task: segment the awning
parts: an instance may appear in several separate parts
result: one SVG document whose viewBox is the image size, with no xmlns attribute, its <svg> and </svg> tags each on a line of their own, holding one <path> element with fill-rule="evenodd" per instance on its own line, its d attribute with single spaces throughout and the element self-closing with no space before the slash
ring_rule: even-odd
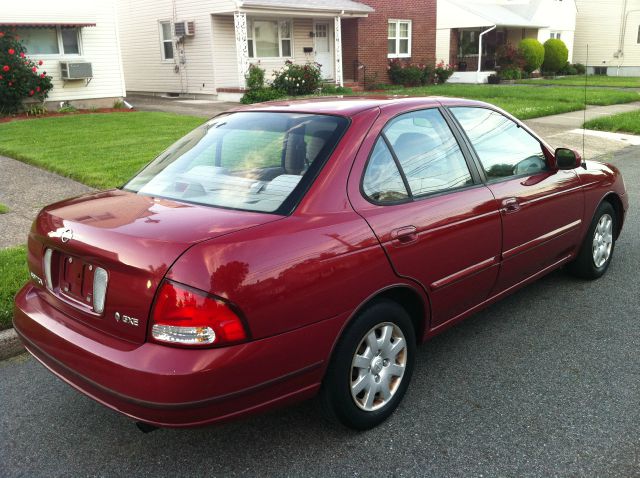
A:
<svg viewBox="0 0 640 478">
<path fill-rule="evenodd" d="M 237 3 L 241 11 L 246 9 L 285 12 L 308 13 L 315 13 L 350 16 L 365 16 L 375 11 L 372 7 L 356 1 L 348 0 L 307 0 L 303 3 L 298 0 L 242 0 Z"/>
<path fill-rule="evenodd" d="M 82 27 L 95 27 L 97 23 L 73 22 L 4 22 L 0 21 L 0 27 L 32 28 L 44 28 L 57 27 L 57 26 L 65 28 Z"/>
<path fill-rule="evenodd" d="M 438 2 L 437 19 L 437 28 L 441 29 L 486 27 L 495 25 L 505 27 L 530 28 L 535 29 L 542 28 L 546 28 L 550 25 L 533 21 L 516 13 L 505 6 L 493 4 L 479 4 L 471 5 L 467 2 L 463 2 L 458 0 L 441 0 Z"/>
</svg>

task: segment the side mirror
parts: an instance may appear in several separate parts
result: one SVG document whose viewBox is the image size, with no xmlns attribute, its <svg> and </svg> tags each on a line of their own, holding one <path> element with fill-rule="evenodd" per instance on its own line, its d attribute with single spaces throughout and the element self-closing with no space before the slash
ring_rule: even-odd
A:
<svg viewBox="0 0 640 478">
<path fill-rule="evenodd" d="M 565 148 L 558 148 L 555 152 L 555 159 L 556 165 L 559 170 L 569 170 L 581 167 L 583 162 L 580 154 L 574 150 L 569 149 Z"/>
</svg>

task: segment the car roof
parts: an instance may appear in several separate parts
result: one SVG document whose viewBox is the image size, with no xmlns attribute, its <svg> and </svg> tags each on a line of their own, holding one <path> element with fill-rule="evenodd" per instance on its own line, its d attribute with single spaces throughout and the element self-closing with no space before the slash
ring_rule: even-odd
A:
<svg viewBox="0 0 640 478">
<path fill-rule="evenodd" d="M 308 98 L 295 100 L 275 101 L 250 105 L 236 108 L 231 111 L 249 111 L 280 112 L 285 111 L 301 113 L 322 114 L 331 114 L 349 117 L 370 109 L 377 108 L 383 109 L 394 108 L 410 110 L 421 107 L 432 107 L 442 105 L 486 105 L 486 103 L 458 98 L 430 96 L 424 97 L 392 96 L 339 96 L 335 97 Z"/>
</svg>

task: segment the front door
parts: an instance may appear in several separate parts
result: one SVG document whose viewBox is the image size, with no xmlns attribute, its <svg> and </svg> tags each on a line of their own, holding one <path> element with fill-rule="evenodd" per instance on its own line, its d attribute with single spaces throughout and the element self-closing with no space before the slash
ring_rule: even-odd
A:
<svg viewBox="0 0 640 478">
<path fill-rule="evenodd" d="M 553 168 L 550 159 L 552 153 L 536 138 L 512 120 L 492 109 L 473 107 L 451 107 L 451 111 L 465 131 L 476 152 L 487 180 L 487 185 L 500 205 L 503 227 L 501 272 L 494 292 L 498 293 L 519 283 L 537 273 L 566 259 L 576 247 L 580 239 L 584 202 L 579 177 L 574 170 L 565 171 Z"/>
<path fill-rule="evenodd" d="M 439 109 L 433 108 L 400 115 L 388 122 L 379 134 L 374 145 L 366 148 L 364 143 L 358 155 L 357 164 L 367 163 L 364 173 L 352 174 L 349 181 L 349 196 L 356 211 L 368 222 L 383 246 L 397 274 L 420 283 L 428 293 L 431 305 L 431 328 L 439 326 L 485 300 L 494 286 L 499 270 L 501 223 L 496 201 L 488 188 L 481 184 L 474 169 L 470 168 L 452 131 Z M 378 125 L 386 120 L 381 118 Z"/>
<path fill-rule="evenodd" d="M 334 75 L 333 42 L 331 31 L 329 27 L 329 22 L 325 21 L 314 21 L 314 49 L 316 62 L 321 65 L 322 79 L 333 79 Z"/>
</svg>

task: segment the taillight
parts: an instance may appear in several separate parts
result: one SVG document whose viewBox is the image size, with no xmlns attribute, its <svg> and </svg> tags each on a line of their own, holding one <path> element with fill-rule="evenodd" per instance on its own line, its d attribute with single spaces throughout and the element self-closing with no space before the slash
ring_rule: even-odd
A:
<svg viewBox="0 0 640 478">
<path fill-rule="evenodd" d="M 193 346 L 227 345 L 245 341 L 248 337 L 244 325 L 241 320 L 229 307 L 224 301 L 214 298 L 202 291 L 171 282 L 165 281 L 160 287 L 152 313 L 151 337 L 156 341 L 171 344 Z"/>
</svg>

